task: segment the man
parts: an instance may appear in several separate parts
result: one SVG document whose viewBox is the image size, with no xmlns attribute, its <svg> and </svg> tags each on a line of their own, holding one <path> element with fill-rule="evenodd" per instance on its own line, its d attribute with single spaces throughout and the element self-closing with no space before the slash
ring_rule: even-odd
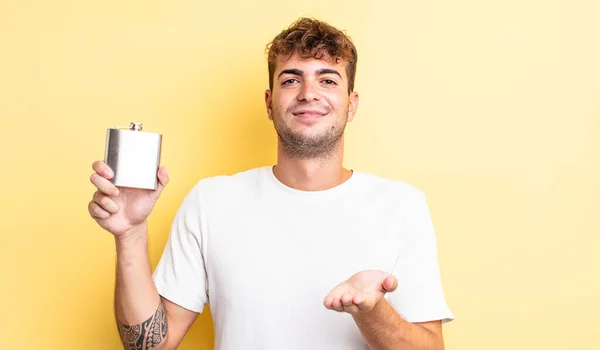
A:
<svg viewBox="0 0 600 350">
<path fill-rule="evenodd" d="M 278 135 L 277 163 L 272 167 L 262 167 L 232 175 L 203 179 L 190 191 L 176 214 L 165 250 L 153 275 L 148 259 L 146 219 L 169 180 L 165 167 L 159 168 L 160 187 L 155 191 L 115 187 L 109 181 L 114 173 L 102 162 L 94 162 L 91 181 L 98 189 L 89 205 L 89 212 L 99 225 L 114 235 L 117 252 L 115 311 L 121 338 L 126 349 L 175 349 L 199 313 L 209 303 L 215 330 L 215 348 L 223 349 L 444 349 L 441 323 L 454 319 L 444 299 L 438 268 L 435 236 L 424 193 L 408 184 L 346 169 L 342 165 L 345 124 L 354 118 L 360 97 L 353 89 L 357 58 L 356 48 L 345 34 L 323 22 L 303 17 L 278 35 L 268 46 L 270 88 L 265 93 L 266 109 Z"/>
</svg>

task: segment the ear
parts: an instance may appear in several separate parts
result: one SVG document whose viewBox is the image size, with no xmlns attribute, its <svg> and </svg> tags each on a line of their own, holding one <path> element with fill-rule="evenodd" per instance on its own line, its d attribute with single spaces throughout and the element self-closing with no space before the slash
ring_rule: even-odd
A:
<svg viewBox="0 0 600 350">
<path fill-rule="evenodd" d="M 347 120 L 350 122 L 352 121 L 356 113 L 358 107 L 359 101 L 359 96 L 358 92 L 353 92 L 349 95 L 348 114 Z"/>
<path fill-rule="evenodd" d="M 272 113 L 272 94 L 271 90 L 267 89 L 265 92 L 265 101 L 268 117 L 269 120 L 273 120 Z"/>
</svg>

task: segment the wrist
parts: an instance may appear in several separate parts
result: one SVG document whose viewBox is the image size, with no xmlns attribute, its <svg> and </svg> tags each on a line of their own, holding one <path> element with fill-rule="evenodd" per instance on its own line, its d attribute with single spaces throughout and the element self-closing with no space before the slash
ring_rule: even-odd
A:
<svg viewBox="0 0 600 350">
<path fill-rule="evenodd" d="M 148 233 L 148 226 L 147 221 L 145 221 L 128 229 L 123 233 L 115 237 L 115 241 L 118 247 L 121 246 L 127 246 L 142 241 L 147 241 Z"/>
</svg>

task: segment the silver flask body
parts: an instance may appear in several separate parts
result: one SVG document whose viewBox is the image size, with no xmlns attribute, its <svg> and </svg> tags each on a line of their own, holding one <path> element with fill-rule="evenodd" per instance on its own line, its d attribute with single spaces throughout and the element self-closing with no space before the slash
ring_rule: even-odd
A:
<svg viewBox="0 0 600 350">
<path fill-rule="evenodd" d="M 114 176 L 110 181 L 116 186 L 156 190 L 158 184 L 157 174 L 160 163 L 162 136 L 161 134 L 146 132 L 141 131 L 142 127 L 142 123 L 131 123 L 128 128 L 119 127 L 107 129 L 107 134 L 105 156 L 105 163 L 114 171 Z"/>
</svg>

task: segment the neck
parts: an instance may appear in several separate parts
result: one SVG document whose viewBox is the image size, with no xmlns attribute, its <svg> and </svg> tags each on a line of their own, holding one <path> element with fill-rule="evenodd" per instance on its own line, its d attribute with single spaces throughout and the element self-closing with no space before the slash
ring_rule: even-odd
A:
<svg viewBox="0 0 600 350">
<path fill-rule="evenodd" d="M 343 135 L 337 148 L 330 154 L 323 157 L 303 159 L 299 158 L 295 158 L 286 153 L 280 142 L 278 145 L 277 163 L 273 169 L 274 174 L 278 180 L 287 186 L 298 190 L 309 191 L 318 191 L 330 189 L 346 181 L 352 175 L 351 171 L 343 167 Z"/>
</svg>

